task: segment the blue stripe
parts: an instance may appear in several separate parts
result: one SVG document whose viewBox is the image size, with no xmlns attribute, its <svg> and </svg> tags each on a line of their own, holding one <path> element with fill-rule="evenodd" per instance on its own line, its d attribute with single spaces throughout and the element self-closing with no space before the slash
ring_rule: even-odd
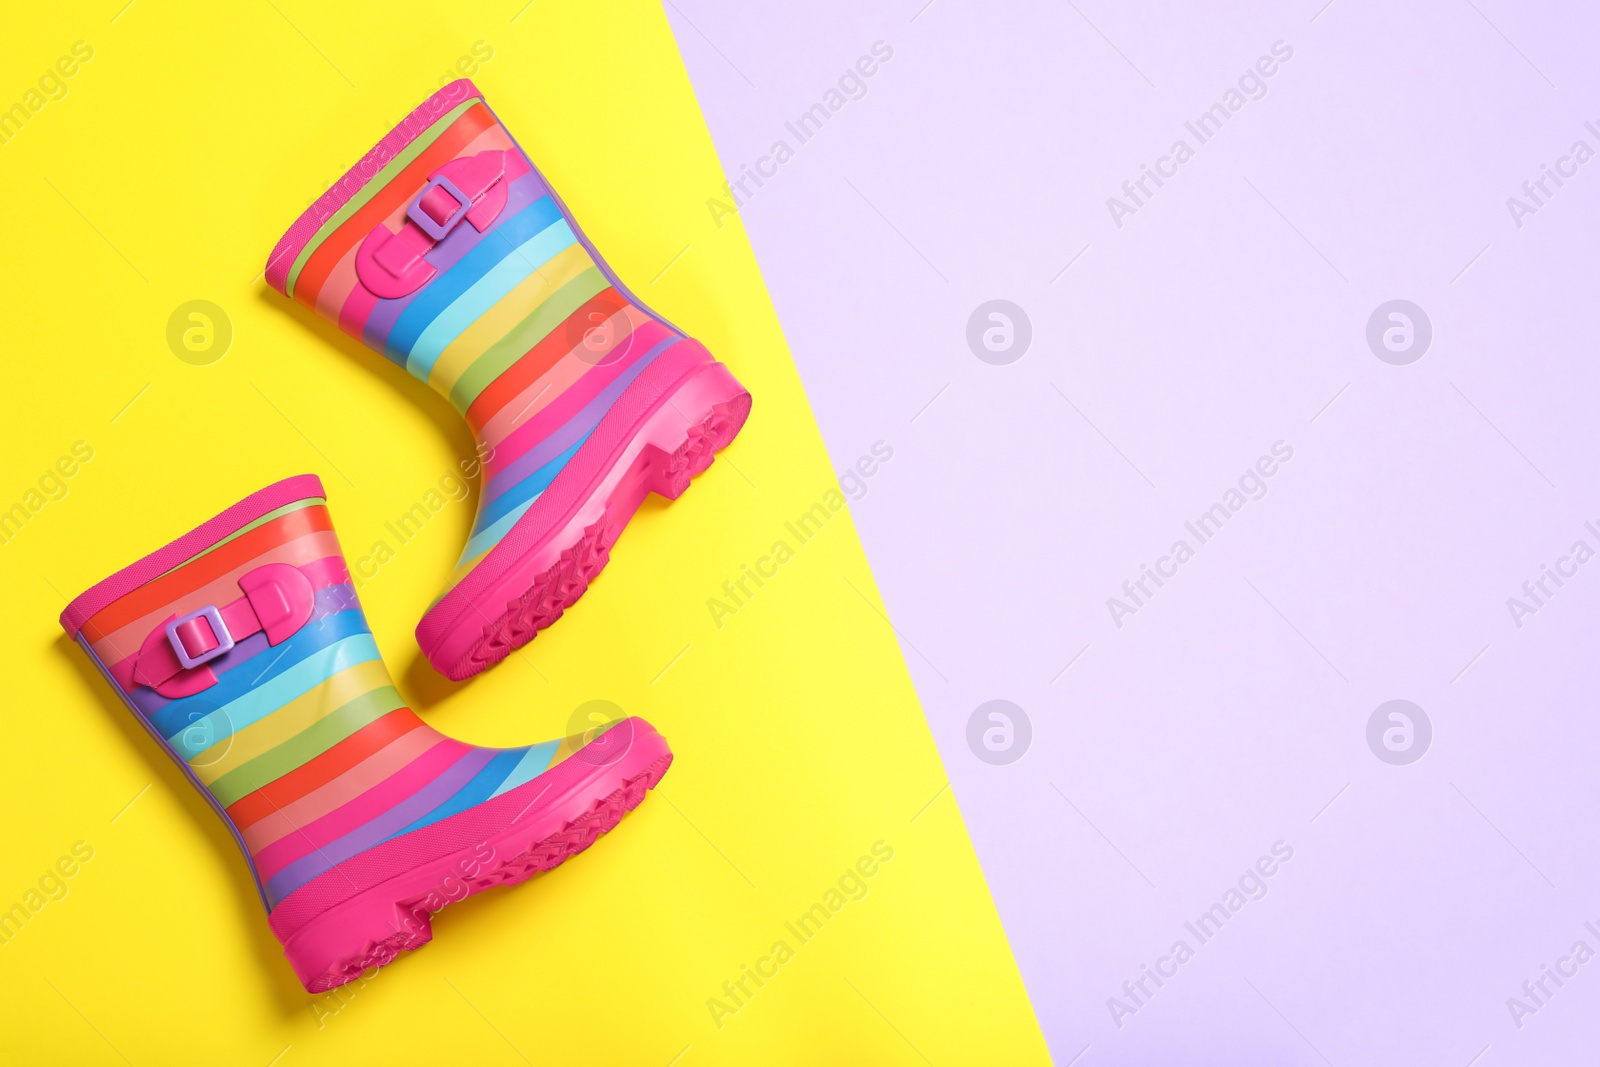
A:
<svg viewBox="0 0 1600 1067">
<path fill-rule="evenodd" d="M 524 503 L 529 503 L 541 493 L 568 462 L 593 432 L 592 428 L 569 448 L 519 482 L 509 487 L 493 500 L 482 506 L 474 523 L 474 536 L 495 523 L 513 509 Z"/>
<path fill-rule="evenodd" d="M 515 524 L 537 499 L 536 496 L 517 507 L 491 527 L 471 537 L 457 562 L 458 567 L 467 563 L 495 546 Z"/>
<path fill-rule="evenodd" d="M 370 634 L 363 633 L 351 636 L 320 650 L 243 696 L 169 737 L 168 742 L 178 755 L 187 761 L 273 713 L 345 669 L 381 658 Z"/>
<path fill-rule="evenodd" d="M 209 664 L 219 679 L 234 669 L 247 669 L 256 656 L 269 647 L 265 633 L 259 631 L 239 641 L 231 651 Z M 353 586 L 347 583 L 323 587 L 316 591 L 313 612 L 308 622 L 319 623 L 323 618 L 353 609 L 359 610 Z M 174 700 L 162 696 L 152 689 L 139 686 L 129 696 L 135 706 L 154 722 L 157 713 L 171 704 Z M 212 701 L 206 710 L 213 710 L 224 701 L 216 702 L 214 689 L 207 692 Z"/>
<path fill-rule="evenodd" d="M 458 227 L 424 256 L 425 260 L 440 273 L 447 272 L 484 241 L 494 239 L 495 229 L 480 234 L 471 224 Z M 392 300 L 380 300 L 366 321 L 362 338 L 369 346 L 393 360 L 394 354 L 387 351 L 387 340 L 395 324 L 414 300 L 423 297 L 421 291 Z M 507 221 L 540 198 L 549 194 L 539 175 L 529 172 L 512 183 L 503 215 Z M 404 356 L 395 361 L 404 366 Z"/>
<path fill-rule="evenodd" d="M 192 696 L 171 701 L 148 717 L 151 725 L 164 737 L 169 738 L 254 689 L 258 684 L 290 669 L 318 650 L 354 634 L 370 632 L 360 608 L 353 608 L 323 618 L 304 627 L 288 640 L 277 646 L 265 646 L 255 655 L 231 665 L 220 675 L 216 684 Z M 216 661 L 219 666 L 234 656 L 236 652 L 230 652 Z"/>
<path fill-rule="evenodd" d="M 553 456 L 566 449 L 571 442 L 591 433 L 632 383 L 660 354 L 683 339 L 672 334 L 622 368 L 612 380 L 606 383 L 555 429 L 547 429 L 541 440 L 529 446 L 525 443 L 539 416 L 534 416 L 505 436 L 496 449 L 515 457 L 498 468 L 482 487 L 481 498 L 487 502 L 499 498 L 508 486 L 514 486 L 534 470 L 548 463 Z"/>
<path fill-rule="evenodd" d="M 521 761 L 495 790 L 490 799 L 497 797 L 533 779 L 548 769 L 560 745 L 560 741 L 550 741 L 529 747 Z"/>
<path fill-rule="evenodd" d="M 449 794 L 471 779 L 482 766 L 481 749 L 468 752 L 419 790 L 356 829 L 292 862 L 266 881 L 264 892 L 273 907 L 295 890 L 331 868 L 376 846 L 391 833 L 393 827 L 405 825 L 437 803 L 436 796 Z"/>
<path fill-rule="evenodd" d="M 545 196 L 489 232 L 479 244 L 455 265 L 432 281 L 418 293 L 396 322 L 386 341 L 387 352 L 398 362 L 402 362 L 423 331 L 442 311 L 524 242 L 562 218 L 551 197 Z"/>
<path fill-rule="evenodd" d="M 391 839 L 435 823 L 483 802 L 493 796 L 498 786 L 522 761 L 526 750 L 518 748 L 505 750 L 494 757 L 478 774 L 450 799 L 411 824 L 391 835 Z"/>
<path fill-rule="evenodd" d="M 525 241 L 490 270 L 424 328 L 408 357 L 407 368 L 414 376 L 426 381 L 434 364 L 445 349 L 469 327 L 542 267 L 553 257 L 577 242 L 568 223 L 563 218 Z"/>
</svg>

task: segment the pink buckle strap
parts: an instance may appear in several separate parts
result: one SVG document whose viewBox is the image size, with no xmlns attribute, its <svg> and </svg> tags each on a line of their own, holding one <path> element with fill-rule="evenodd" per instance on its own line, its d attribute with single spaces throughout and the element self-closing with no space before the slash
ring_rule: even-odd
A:
<svg viewBox="0 0 1600 1067">
<path fill-rule="evenodd" d="M 126 692 L 143 685 L 168 698 L 191 696 L 217 683 L 217 675 L 207 664 L 231 650 L 239 641 L 264 630 L 269 645 L 279 644 L 300 630 L 309 620 L 315 604 L 315 591 L 309 578 L 299 568 L 283 562 L 261 566 L 239 577 L 238 584 L 245 596 L 220 607 L 211 604 L 183 616 L 172 616 L 148 635 L 138 655 L 115 665 L 113 675 Z"/>
<path fill-rule="evenodd" d="M 380 222 L 364 239 L 356 256 L 356 271 L 360 282 L 378 298 L 395 299 L 411 294 L 432 279 L 438 271 L 423 258 L 465 219 L 481 234 L 494 222 L 506 205 L 510 181 L 527 171 L 526 164 L 519 167 L 520 153 L 492 150 L 452 160 L 431 174 L 427 183 L 407 208 L 406 220 L 396 233 Z"/>
</svg>

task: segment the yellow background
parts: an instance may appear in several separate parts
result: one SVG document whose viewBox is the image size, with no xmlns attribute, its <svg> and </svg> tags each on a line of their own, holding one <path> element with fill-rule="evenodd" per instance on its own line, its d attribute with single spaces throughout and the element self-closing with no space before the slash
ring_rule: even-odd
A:
<svg viewBox="0 0 1600 1067">
<path fill-rule="evenodd" d="M 848 515 L 835 517 L 736 615 L 715 626 L 706 604 L 836 483 L 739 220 L 717 229 L 704 205 L 723 178 L 661 7 L 654 3 L 342 4 L 260 0 L 223 4 L 109 0 L 11 10 L 0 44 L 0 107 L 18 100 L 81 39 L 95 54 L 0 152 L 7 357 L 0 406 L 0 511 L 19 501 L 81 439 L 95 455 L 0 551 L 3 600 L 0 911 L 18 903 L 78 840 L 95 854 L 0 952 L 0 1058 L 7 1062 L 304 1064 L 317 1062 L 1013 1064 L 1046 1060 L 1042 1040 Z M 231 836 L 61 634 L 55 620 L 66 599 L 263 484 L 309 470 L 322 476 L 339 536 L 352 559 L 382 538 L 399 551 L 361 591 L 365 608 L 401 689 L 431 724 L 469 741 L 506 746 L 561 735 L 580 704 L 607 699 L 658 724 L 678 753 L 661 789 L 590 853 L 517 889 L 488 891 L 435 917 L 435 942 L 338 995 L 307 996 L 284 961 Z M 267 252 L 288 223 L 480 43 L 494 51 L 474 79 L 631 286 L 725 360 L 756 396 L 747 430 L 676 505 L 647 501 L 593 591 L 557 626 L 489 673 L 458 687 L 426 668 L 410 633 L 462 546 L 476 498 L 449 505 L 403 548 L 383 529 L 437 485 L 473 447 L 460 418 L 422 384 L 272 293 L 259 277 Z M 221 305 L 235 333 L 224 359 L 201 367 L 179 361 L 165 342 L 168 316 L 194 298 Z M 895 857 L 805 946 L 784 930 L 879 840 Z M 706 1002 L 782 938 L 797 955 L 720 1029 Z"/>
</svg>

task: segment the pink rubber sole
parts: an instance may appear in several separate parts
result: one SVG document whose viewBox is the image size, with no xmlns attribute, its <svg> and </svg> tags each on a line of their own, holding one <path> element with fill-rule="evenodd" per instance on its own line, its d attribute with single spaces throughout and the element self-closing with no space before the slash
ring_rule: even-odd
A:
<svg viewBox="0 0 1600 1067">
<path fill-rule="evenodd" d="M 415 950 L 432 940 L 431 915 L 446 906 L 497 885 L 517 885 L 539 872 L 549 871 L 584 850 L 638 805 L 669 769 L 673 757 L 663 737 L 636 718 L 624 752 L 586 760 L 585 751 L 605 748 L 605 737 L 579 751 L 550 773 L 565 779 L 557 790 L 541 787 L 542 775 L 513 792 L 530 792 L 526 807 L 505 826 L 445 855 L 415 865 L 316 915 L 283 940 L 285 954 L 308 992 L 321 993 L 353 981 L 366 970 L 391 963 L 402 951 Z M 574 764 L 584 773 L 574 776 L 569 772 Z"/>
<path fill-rule="evenodd" d="M 493 551 L 430 609 L 416 629 L 417 642 L 435 668 L 455 681 L 470 677 L 498 662 L 562 616 L 609 561 L 610 549 L 649 492 L 674 501 L 740 431 L 751 409 L 751 396 L 722 364 L 715 361 L 696 343 L 686 340 L 647 369 L 627 390 L 568 465 Z"/>
</svg>

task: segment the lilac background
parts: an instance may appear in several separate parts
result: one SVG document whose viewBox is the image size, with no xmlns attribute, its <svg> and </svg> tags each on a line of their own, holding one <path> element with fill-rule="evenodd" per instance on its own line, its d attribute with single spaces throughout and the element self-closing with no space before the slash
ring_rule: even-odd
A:
<svg viewBox="0 0 1600 1067">
<path fill-rule="evenodd" d="M 728 175 L 737 176 L 782 138 L 795 152 L 740 211 L 838 469 L 883 439 L 895 452 L 852 509 L 1042 1027 L 1058 1064 L 1538 1064 L 1578 1062 L 1600 1044 L 1600 959 L 1587 963 L 1518 1027 L 1506 1002 L 1581 939 L 1600 952 L 1600 865 L 1595 856 L 1600 560 L 1589 562 L 1518 628 L 1506 601 L 1600 522 L 1594 296 L 1600 160 L 1590 161 L 1518 228 L 1506 201 L 1600 123 L 1599 14 L 1586 5 L 1460 0 L 1205 4 L 821 3 L 670 0 L 665 4 Z M 1167 548 L 1278 440 L 1294 457 L 1120 629 L 1105 603 Z M 1380 362 L 1364 340 L 1368 315 L 1391 298 L 1415 300 L 1433 321 L 1432 348 L 1408 367 Z M 1014 300 L 1032 320 L 1032 345 L 1013 365 L 981 363 L 966 344 L 967 317 L 990 298 Z M 1396 697 L 1417 702 L 1433 723 L 1432 747 L 1408 767 L 1380 762 L 1365 740 L 1369 715 Z M 968 749 L 967 717 L 996 697 L 1022 706 L 1034 733 L 1022 760 L 991 767 Z M 1294 54 L 1208 144 L 1184 129 L 1280 39 Z M 1207 945 L 1185 929 L 1280 839 L 1295 853 Z M 804 145 L 786 128 L 878 40 L 894 54 Z M 1182 136 L 1196 154 L 1119 229 L 1105 202 Z M 1181 937 L 1196 954 L 1118 1027 L 1106 1002 Z"/>
</svg>

